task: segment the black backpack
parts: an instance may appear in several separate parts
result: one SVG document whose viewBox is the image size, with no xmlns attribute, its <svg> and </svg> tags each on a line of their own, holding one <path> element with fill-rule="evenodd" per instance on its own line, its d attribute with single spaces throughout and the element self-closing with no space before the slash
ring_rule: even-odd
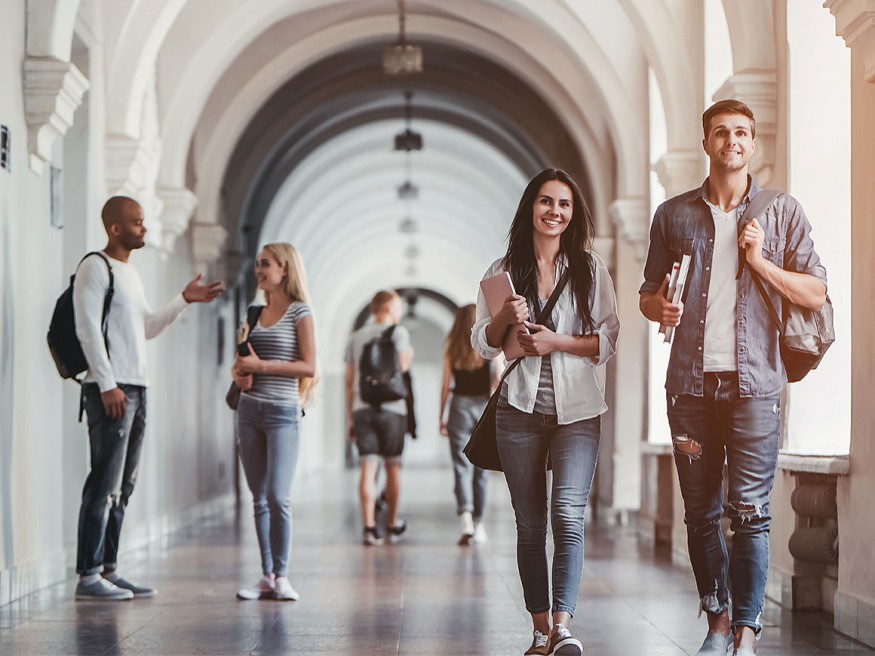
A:
<svg viewBox="0 0 875 656">
<path fill-rule="evenodd" d="M 399 361 L 399 356 L 392 337 L 395 326 L 393 325 L 379 335 L 373 338 L 364 344 L 359 361 L 359 387 L 362 401 L 379 409 L 381 403 L 405 399 L 407 391 Z"/>
<path fill-rule="evenodd" d="M 70 283 L 58 299 L 50 323 L 47 339 L 49 349 L 61 378 L 82 382 L 75 377 L 89 368 L 76 333 L 74 316 L 73 293 L 75 274 L 70 276 Z M 111 302 L 114 292 L 114 278 L 109 260 L 101 252 L 88 252 L 80 262 L 92 255 L 98 255 L 106 264 L 109 274 L 109 282 L 104 300 L 101 324 L 108 352 L 107 320 Z"/>
</svg>

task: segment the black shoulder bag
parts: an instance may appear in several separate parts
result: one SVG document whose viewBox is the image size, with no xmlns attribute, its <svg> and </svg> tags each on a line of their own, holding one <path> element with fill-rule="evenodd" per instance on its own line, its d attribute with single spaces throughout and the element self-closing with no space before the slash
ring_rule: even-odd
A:
<svg viewBox="0 0 875 656">
<path fill-rule="evenodd" d="M 749 272 L 780 335 L 779 343 L 781 357 L 787 374 L 788 382 L 797 382 L 818 366 L 826 351 L 835 339 L 832 302 L 827 294 L 824 306 L 817 311 L 801 307 L 783 298 L 783 322 L 765 289 L 763 282 L 755 272 L 748 267 Z M 770 190 L 761 190 L 751 201 L 739 223 L 739 231 L 751 220 L 762 214 L 781 192 Z M 744 253 L 739 251 L 739 276 L 745 263 Z"/>
<path fill-rule="evenodd" d="M 496 437 L 496 427 L 497 405 L 500 398 L 502 385 L 511 372 L 517 367 L 523 358 L 518 358 L 506 368 L 495 391 L 491 396 L 483 413 L 474 428 L 470 438 L 463 451 L 470 462 L 478 468 L 496 471 L 503 471 L 498 451 Z M 544 307 L 537 315 L 536 323 L 542 324 L 549 318 L 558 299 L 570 276 L 570 269 L 566 268 Z"/>
<path fill-rule="evenodd" d="M 231 409 L 236 411 L 239 403 L 241 391 L 234 381 L 232 380 L 225 398 L 227 404 Z M 248 307 L 247 314 L 247 321 L 249 332 L 254 328 L 264 307 L 260 305 L 254 305 Z M 249 354 L 248 345 L 248 332 L 247 338 L 242 342 L 237 345 L 237 353 L 244 356 Z"/>
</svg>

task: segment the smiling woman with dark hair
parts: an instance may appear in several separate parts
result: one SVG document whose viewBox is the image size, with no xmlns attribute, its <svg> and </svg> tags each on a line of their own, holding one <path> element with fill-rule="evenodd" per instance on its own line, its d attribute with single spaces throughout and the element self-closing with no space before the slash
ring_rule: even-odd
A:
<svg viewBox="0 0 875 656">
<path fill-rule="evenodd" d="M 605 263 L 589 249 L 594 231 L 587 204 L 578 186 L 566 172 L 547 168 L 528 183 L 510 228 L 507 254 L 488 269 L 484 279 L 507 270 L 517 293 L 508 297 L 495 316 L 490 316 L 482 291 L 477 298 L 477 321 L 472 330 L 472 344 L 484 359 L 499 356 L 503 339 L 510 326 L 524 322 L 529 331 L 517 337 L 526 357 L 503 383 L 496 417 L 496 440 L 516 516 L 518 565 L 526 606 L 534 622 L 533 642 L 525 654 L 580 656 L 583 644 L 567 630 L 575 609 L 583 564 L 584 515 L 597 458 L 601 416 L 607 409 L 604 399 L 605 362 L 614 354 L 619 326 L 613 285 Z M 547 470 L 548 454 L 553 469 L 550 514 L 554 542 L 552 606 L 550 600 L 546 544 L 547 522 Z M 532 322 L 554 292 L 559 295 L 554 308 L 541 325 Z"/>
</svg>

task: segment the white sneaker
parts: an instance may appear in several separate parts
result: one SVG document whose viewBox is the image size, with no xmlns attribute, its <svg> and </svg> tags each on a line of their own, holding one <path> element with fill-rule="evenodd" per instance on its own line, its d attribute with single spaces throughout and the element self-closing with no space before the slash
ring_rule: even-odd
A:
<svg viewBox="0 0 875 656">
<path fill-rule="evenodd" d="M 281 601 L 294 601 L 298 600 L 300 595 L 292 586 L 288 578 L 284 576 L 276 578 L 276 586 L 275 599 Z"/>
<path fill-rule="evenodd" d="M 475 527 L 472 541 L 475 543 L 486 543 L 488 540 L 488 535 L 485 526 L 481 521 L 475 522 Z"/>
<path fill-rule="evenodd" d="M 240 589 L 237 593 L 238 598 L 244 600 L 273 599 L 276 594 L 276 587 L 274 579 L 264 574 L 254 587 Z"/>
<path fill-rule="evenodd" d="M 103 578 L 99 578 L 91 583 L 85 583 L 80 580 L 77 584 L 75 591 L 75 600 L 121 601 L 133 599 L 134 593 L 130 590 L 118 587 L 111 582 Z"/>
<path fill-rule="evenodd" d="M 459 515 L 461 524 L 461 536 L 458 542 L 459 545 L 464 546 L 471 544 L 473 540 L 475 530 L 472 515 L 470 512 L 466 511 Z"/>
</svg>

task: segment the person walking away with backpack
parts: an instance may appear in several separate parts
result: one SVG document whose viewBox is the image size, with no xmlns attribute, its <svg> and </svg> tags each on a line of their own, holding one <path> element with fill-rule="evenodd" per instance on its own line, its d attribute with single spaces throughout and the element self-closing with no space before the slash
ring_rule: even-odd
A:
<svg viewBox="0 0 875 656">
<path fill-rule="evenodd" d="M 600 416 L 608 409 L 604 399 L 605 363 L 614 355 L 619 327 L 614 289 L 606 264 L 589 248 L 595 231 L 584 196 L 575 181 L 564 170 L 546 169 L 533 178 L 525 188 L 510 228 L 507 253 L 487 270 L 484 279 L 508 271 L 516 294 L 508 296 L 500 310 L 492 317 L 481 289 L 477 297 L 477 320 L 472 331 L 472 344 L 482 357 L 491 359 L 501 355 L 504 336 L 511 326 L 524 322 L 529 333 L 520 332 L 517 339 L 526 356 L 502 383 L 496 418 L 496 443 L 516 516 L 518 565 L 526 607 L 533 619 L 533 641 L 526 654 L 581 655 L 582 644 L 567 628 L 576 606 L 584 559 L 584 515 L 596 465 L 600 433 Z M 552 569 L 552 605 L 550 595 L 546 544 L 548 483 L 547 472 L 548 454 L 552 467 L 550 514 L 554 546 Z M 552 300 L 556 304 L 539 323 L 532 322 Z"/>
<path fill-rule="evenodd" d="M 128 197 L 114 196 L 106 202 L 101 213 L 108 240 L 104 252 L 112 269 L 114 292 L 111 298 L 105 332 L 103 324 L 104 304 L 110 280 L 110 270 L 101 256 L 84 257 L 77 270 L 73 290 L 75 330 L 88 366 L 82 389 L 84 409 L 87 416 L 90 451 L 90 470 L 84 485 L 78 523 L 77 569 L 80 578 L 74 594 L 77 600 L 124 600 L 155 595 L 154 589 L 131 582 L 117 573 L 119 541 L 125 511 L 136 482 L 145 429 L 147 373 L 145 340 L 155 338 L 191 303 L 212 301 L 224 290 L 223 283 L 201 284 L 202 275 L 197 276 L 161 310 L 153 312 L 147 303 L 140 277 L 128 259 L 133 251 L 144 247 L 146 231 L 142 208 L 138 202 Z"/>
<path fill-rule="evenodd" d="M 457 512 L 461 522 L 461 536 L 457 544 L 463 546 L 487 541 L 487 533 L 482 521 L 485 510 L 488 479 L 487 471 L 471 464 L 463 452 L 464 447 L 471 435 L 473 429 L 485 408 L 491 393 L 498 384 L 497 368 L 493 367 L 492 362 L 481 357 L 471 346 L 471 333 L 476 317 L 476 305 L 468 304 L 458 309 L 445 344 L 440 404 L 440 434 L 448 439 L 453 466 L 454 484 Z M 452 397 L 446 421 L 444 417 L 450 393 Z"/>
<path fill-rule="evenodd" d="M 759 205 L 760 191 L 749 174 L 749 163 L 756 149 L 756 124 L 751 108 L 737 100 L 721 100 L 703 113 L 703 147 L 709 159 L 709 174 L 702 186 L 665 201 L 655 212 L 638 306 L 646 319 L 675 328 L 666 381 L 667 410 L 679 483 L 684 503 L 690 559 L 700 599 L 699 610 L 707 615 L 708 633 L 696 656 L 752 656 L 763 627 L 761 620 L 769 563 L 770 495 L 776 471 L 781 438 L 781 392 L 788 379 L 780 353 L 779 333 L 751 275 L 752 270 L 765 284 L 779 317 L 786 302 L 817 311 L 826 301 L 826 271 L 814 248 L 809 221 L 797 200 L 783 193 L 755 217 L 745 218 L 748 207 Z M 691 256 L 685 296 L 678 305 L 666 299 L 666 275 L 684 254 Z M 724 512 L 724 461 L 729 475 L 726 508 L 732 533 L 731 555 L 727 551 L 721 522 Z"/>
<path fill-rule="evenodd" d="M 253 326 L 244 326 L 246 337 L 244 354 L 239 353 L 232 367 L 234 382 L 241 390 L 236 416 L 239 453 L 248 485 L 252 494 L 256 533 L 260 549 L 262 578 L 251 588 L 241 589 L 236 595 L 242 599 L 298 600 L 299 595 L 288 579 L 288 565 L 292 531 L 291 488 L 298 455 L 300 409 L 305 406 L 315 382 L 316 361 L 315 330 L 304 266 L 298 251 L 289 243 L 272 243 L 264 246 L 258 255 L 255 264 L 256 286 L 264 292 L 266 302 Z"/>
<path fill-rule="evenodd" d="M 406 530 L 406 523 L 398 517 L 401 459 L 407 427 L 406 390 L 402 374 L 412 366 L 413 354 L 409 332 L 404 326 L 398 325 L 402 314 L 401 298 L 396 291 L 377 291 L 370 304 L 372 320 L 351 334 L 346 349 L 346 408 L 348 439 L 356 444 L 360 459 L 360 475 L 359 494 L 363 527 L 363 545 L 380 545 L 385 541 L 375 519 L 376 476 L 381 459 L 385 462 L 387 515 L 386 529 L 390 542 L 397 542 Z"/>
</svg>

